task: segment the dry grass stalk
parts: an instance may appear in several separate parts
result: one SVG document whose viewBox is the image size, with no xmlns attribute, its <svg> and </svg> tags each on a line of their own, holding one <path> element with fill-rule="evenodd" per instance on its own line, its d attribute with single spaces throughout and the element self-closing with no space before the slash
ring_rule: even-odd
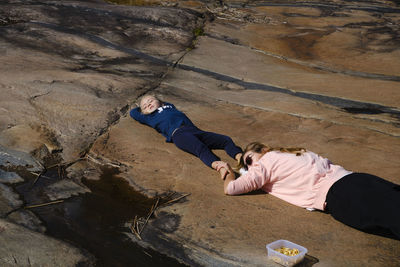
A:
<svg viewBox="0 0 400 267">
<path fill-rule="evenodd" d="M 140 236 L 146 225 L 148 221 L 153 214 L 156 209 L 157 209 L 160 199 L 161 198 L 157 198 L 156 202 L 152 206 L 144 222 L 139 219 L 143 219 L 144 218 L 140 218 L 138 219 L 136 215 L 130 227 L 132 233 L 136 235 L 138 238 L 138 239 L 142 240 L 141 236 Z"/>
<path fill-rule="evenodd" d="M 143 223 L 139 220 L 138 219 L 135 225 L 136 229 L 136 230 L 139 234 L 140 231 L 140 227 L 139 224 Z"/>
<path fill-rule="evenodd" d="M 147 255 L 152 258 L 152 255 L 143 250 L 143 252 Z"/>
<path fill-rule="evenodd" d="M 64 179 L 66 176 L 66 166 L 62 165 L 61 167 L 60 165 L 60 173 L 59 178 Z"/>
<path fill-rule="evenodd" d="M 136 215 L 133 222 L 130 226 L 130 229 L 133 234 L 135 234 L 138 239 L 142 240 L 142 239 L 139 233 L 138 232 L 138 224 L 137 215 Z"/>
<path fill-rule="evenodd" d="M 104 165 L 108 165 L 116 168 L 120 168 L 121 166 L 117 164 L 109 162 L 103 163 L 89 155 L 90 154 L 86 154 L 86 159 L 87 159 L 97 164 L 104 166 Z"/>
<path fill-rule="evenodd" d="M 45 171 L 46 170 L 42 170 L 37 176 L 34 181 L 32 185 L 31 186 L 32 189 L 33 187 L 42 175 Z"/>
<path fill-rule="evenodd" d="M 50 205 L 60 203 L 65 201 L 63 200 L 56 200 L 58 201 L 54 201 L 40 204 L 32 205 L 23 207 L 26 209 L 34 208 L 39 207 Z"/>
<path fill-rule="evenodd" d="M 40 178 L 53 179 L 50 177 L 46 176 L 40 173 L 43 173 L 41 172 L 37 173 L 33 172 L 29 172 L 32 174 L 36 176 L 39 176 L 40 174 Z"/>
<path fill-rule="evenodd" d="M 47 167 L 47 169 L 50 169 L 56 167 L 60 168 L 60 166 L 66 168 L 81 160 L 87 159 L 85 157 L 81 157 L 79 158 L 65 163 L 59 164 L 60 163 L 52 165 Z"/>
<path fill-rule="evenodd" d="M 52 168 L 57 167 L 58 176 L 61 180 L 62 179 L 66 177 L 66 172 L 65 174 L 66 168 L 79 161 L 84 159 L 86 158 L 79 158 L 77 159 L 66 163 L 60 164 L 56 164 L 45 167 L 41 164 L 39 165 L 41 165 L 43 169 L 40 173 L 30 172 L 32 174 L 36 176 L 37 176 L 34 181 L 31 187 L 33 187 L 39 179 L 39 178 L 44 177 L 42 178 L 53 179 L 50 177 L 42 175 L 47 172 L 47 170 L 51 169 Z"/>
<path fill-rule="evenodd" d="M 61 165 L 58 165 L 57 167 L 58 177 L 61 178 Z"/>
<path fill-rule="evenodd" d="M 146 225 L 149 219 L 152 215 L 156 209 L 157 209 L 160 198 L 157 198 L 156 202 L 152 207 L 142 227 L 140 230 L 139 234 L 141 234 L 141 233 Z"/>
<path fill-rule="evenodd" d="M 106 165 L 102 163 L 98 160 L 94 158 L 87 154 L 86 155 L 85 157 L 87 157 L 85 158 L 97 164 L 102 165 Z"/>
<path fill-rule="evenodd" d="M 158 207 L 167 205 L 178 201 L 181 199 L 186 197 L 190 195 L 191 194 L 186 194 L 181 196 L 174 199 L 168 201 L 159 205 L 160 200 L 159 196 L 156 201 L 152 206 L 146 218 L 143 223 L 143 217 L 139 218 L 136 215 L 135 217 L 131 225 L 130 224 L 130 229 L 133 234 L 135 234 L 138 239 L 142 240 L 141 235 L 144 229 L 150 218 Z M 174 192 L 167 196 L 168 198 L 173 196 L 176 193 Z"/>
<path fill-rule="evenodd" d="M 190 195 L 190 193 L 183 195 L 174 199 L 173 199 L 161 204 L 160 206 L 164 206 L 178 201 L 181 199 L 186 197 Z"/>
</svg>

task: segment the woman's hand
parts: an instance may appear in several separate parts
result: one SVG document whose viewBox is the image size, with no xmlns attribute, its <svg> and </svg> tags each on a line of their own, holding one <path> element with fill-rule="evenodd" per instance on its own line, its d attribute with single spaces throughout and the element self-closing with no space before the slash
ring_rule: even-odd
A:
<svg viewBox="0 0 400 267">
<path fill-rule="evenodd" d="M 228 190 L 228 187 L 229 183 L 235 180 L 235 174 L 233 170 L 229 164 L 227 162 L 227 169 L 228 167 L 227 171 L 228 170 L 224 180 L 224 192 L 227 196 L 228 194 L 229 196 L 227 188 Z"/>
<path fill-rule="evenodd" d="M 222 168 L 226 168 L 224 169 L 228 170 L 228 163 L 227 163 L 223 161 L 215 161 L 212 163 L 212 167 L 218 171 L 222 170 L 220 169 Z"/>
<path fill-rule="evenodd" d="M 224 180 L 228 173 L 229 167 L 228 163 L 227 163 L 223 161 L 214 161 L 212 164 L 212 168 L 218 171 L 220 174 L 221 179 Z"/>
</svg>

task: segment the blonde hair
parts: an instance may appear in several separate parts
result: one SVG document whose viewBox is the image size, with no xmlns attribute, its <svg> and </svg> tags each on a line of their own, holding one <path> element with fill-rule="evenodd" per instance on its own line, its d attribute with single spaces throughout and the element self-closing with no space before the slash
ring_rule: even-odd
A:
<svg viewBox="0 0 400 267">
<path fill-rule="evenodd" d="M 296 147 L 291 147 L 287 148 L 281 147 L 271 147 L 266 145 L 259 142 L 252 142 L 247 145 L 243 152 L 238 165 L 237 168 L 238 169 L 245 167 L 244 156 L 246 152 L 251 151 L 257 153 L 263 154 L 267 153 L 271 151 L 279 151 L 283 153 L 289 153 L 296 154 L 296 156 L 298 156 L 302 155 L 302 153 L 306 152 L 306 148 Z"/>
<path fill-rule="evenodd" d="M 136 104 L 140 111 L 142 112 L 141 107 L 141 105 L 140 105 L 143 99 L 147 97 L 152 97 L 159 101 L 160 105 L 163 105 L 163 101 L 159 99 L 160 98 L 156 95 L 152 93 L 147 93 L 149 94 L 145 94 L 141 96 L 137 99 Z"/>
</svg>

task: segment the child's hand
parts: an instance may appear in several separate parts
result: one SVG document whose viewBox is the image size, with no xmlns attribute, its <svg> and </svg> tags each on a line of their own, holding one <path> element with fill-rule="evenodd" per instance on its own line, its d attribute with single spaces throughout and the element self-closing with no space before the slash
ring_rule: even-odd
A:
<svg viewBox="0 0 400 267">
<path fill-rule="evenodd" d="M 212 164 L 213 166 L 212 167 L 218 171 L 222 170 L 220 169 L 222 168 L 226 168 L 224 169 L 229 170 L 229 167 L 228 163 L 227 163 L 223 161 L 216 161 Z"/>
<path fill-rule="evenodd" d="M 219 172 L 222 180 L 224 180 L 227 174 L 230 172 L 231 168 L 228 163 L 221 161 L 216 161 L 212 163 L 212 167 Z"/>
</svg>

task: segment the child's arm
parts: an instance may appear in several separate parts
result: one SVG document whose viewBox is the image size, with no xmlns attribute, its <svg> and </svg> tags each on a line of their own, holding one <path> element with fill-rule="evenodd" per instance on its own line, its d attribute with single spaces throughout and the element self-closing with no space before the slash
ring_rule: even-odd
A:
<svg viewBox="0 0 400 267">
<path fill-rule="evenodd" d="M 147 119 L 146 115 L 142 114 L 139 107 L 135 108 L 130 111 L 130 116 L 137 121 L 144 124 L 147 124 Z"/>
</svg>

